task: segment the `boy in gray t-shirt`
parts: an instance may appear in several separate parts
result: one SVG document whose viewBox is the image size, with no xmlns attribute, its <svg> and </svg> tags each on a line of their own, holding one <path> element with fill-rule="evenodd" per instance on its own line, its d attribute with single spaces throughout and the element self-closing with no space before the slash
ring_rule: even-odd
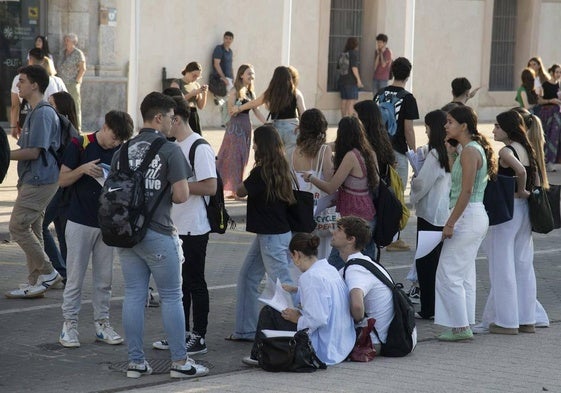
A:
<svg viewBox="0 0 561 393">
<path fill-rule="evenodd" d="M 48 257 L 43 250 L 41 232 L 43 217 L 46 207 L 56 192 L 58 185 L 58 177 L 59 171 L 54 153 L 60 146 L 60 122 L 54 109 L 43 102 L 43 94 L 49 83 L 49 76 L 43 67 L 36 65 L 21 68 L 18 83 L 19 95 L 28 101 L 32 110 L 27 116 L 23 126 L 22 133 L 18 141 L 19 149 L 11 151 L 10 159 L 18 161 L 18 195 L 14 204 L 9 226 L 11 237 L 22 249 L 26 255 L 28 271 L 28 282 L 5 294 L 7 298 L 34 298 L 44 296 L 44 292 L 62 279 L 60 275 L 53 267 Z"/>
</svg>

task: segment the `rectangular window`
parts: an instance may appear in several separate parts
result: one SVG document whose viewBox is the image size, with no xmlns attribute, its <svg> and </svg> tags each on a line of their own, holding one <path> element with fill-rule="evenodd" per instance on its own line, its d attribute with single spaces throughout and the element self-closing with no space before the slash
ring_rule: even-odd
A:
<svg viewBox="0 0 561 393">
<path fill-rule="evenodd" d="M 517 6 L 518 0 L 494 0 L 492 35 L 491 54 L 489 85 L 489 91 L 510 91 L 514 90 L 515 53 L 517 18 Z"/>
<path fill-rule="evenodd" d="M 349 37 L 357 37 L 361 42 L 362 24 L 363 0 L 331 0 L 330 24 L 329 47 L 328 70 L 328 91 L 338 91 L 337 84 L 338 77 L 337 62 L 339 56 L 345 46 L 346 42 Z"/>
</svg>

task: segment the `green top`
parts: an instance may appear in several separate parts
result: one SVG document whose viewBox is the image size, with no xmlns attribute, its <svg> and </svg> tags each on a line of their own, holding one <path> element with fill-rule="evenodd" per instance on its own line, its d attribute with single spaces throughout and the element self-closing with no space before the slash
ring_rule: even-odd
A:
<svg viewBox="0 0 561 393">
<path fill-rule="evenodd" d="M 524 90 L 524 92 L 526 91 L 524 87 L 525 86 L 520 86 L 517 90 L 515 100 L 519 103 L 520 107 L 524 107 L 524 105 L 521 94 Z"/>
<path fill-rule="evenodd" d="M 464 147 L 471 146 L 475 147 L 480 153 L 482 157 L 482 164 L 481 168 L 477 170 L 474 182 L 472 193 L 469 202 L 483 202 L 484 192 L 488 181 L 487 170 L 487 161 L 484 149 L 480 144 L 474 141 L 471 141 Z M 460 193 L 462 182 L 462 169 L 460 161 L 460 156 L 454 162 L 451 173 L 452 183 L 450 194 L 450 208 L 454 207 L 458 199 Z"/>
</svg>

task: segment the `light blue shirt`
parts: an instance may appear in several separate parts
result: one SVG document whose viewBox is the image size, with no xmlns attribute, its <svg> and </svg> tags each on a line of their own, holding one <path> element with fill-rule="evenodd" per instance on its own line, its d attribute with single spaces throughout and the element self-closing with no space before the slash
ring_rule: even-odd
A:
<svg viewBox="0 0 561 393">
<path fill-rule="evenodd" d="M 344 281 L 335 268 L 328 263 L 325 258 L 317 261 L 305 272 L 300 276 L 298 285 L 303 315 L 299 318 L 297 326 L 298 330 L 308 328 L 311 342 L 319 358 L 328 365 L 336 364 L 345 360 L 351 351 L 355 343 L 356 337 L 353 320 L 350 311 L 348 290 Z"/>
<path fill-rule="evenodd" d="M 53 153 L 49 152 L 49 147 L 54 152 L 59 149 L 61 136 L 60 121 L 54 109 L 42 100 L 27 116 L 23 126 L 21 135 L 17 143 L 20 148 L 39 148 L 41 151 L 40 156 L 34 160 L 20 160 L 17 167 L 19 180 L 17 185 L 24 184 L 39 185 L 52 184 L 58 182 L 59 170 L 56 159 Z"/>
</svg>

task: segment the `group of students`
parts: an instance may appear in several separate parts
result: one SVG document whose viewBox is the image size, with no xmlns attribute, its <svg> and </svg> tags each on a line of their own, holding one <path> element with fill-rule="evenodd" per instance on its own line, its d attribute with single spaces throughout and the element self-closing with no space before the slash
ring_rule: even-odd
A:
<svg viewBox="0 0 561 393">
<path fill-rule="evenodd" d="M 536 298 L 536 282 L 533 264 L 533 242 L 528 210 L 528 199 L 535 186 L 549 188 L 544 159 L 544 134 L 539 118 L 523 108 L 517 107 L 497 115 L 493 136 L 495 140 L 506 145 L 498 151 L 498 160 L 488 141 L 477 129 L 477 114 L 463 103 L 457 103 L 429 113 L 424 118 L 429 141 L 424 153 L 425 161 L 419 172 L 411 181 L 411 203 L 416 206 L 417 231 L 442 231 L 443 241 L 427 255 L 415 261 L 421 293 L 421 309 L 416 316 L 425 319 L 434 319 L 437 324 L 451 328 L 438 337 L 446 342 L 469 339 L 476 333 L 516 334 L 520 332 L 534 332 L 536 326 L 548 326 L 549 322 L 546 312 Z M 487 183 L 498 174 L 516 177 L 513 219 L 505 223 L 491 226 L 482 201 Z M 491 289 L 480 324 L 475 325 L 475 257 L 481 245 L 488 258 Z"/>
<path fill-rule="evenodd" d="M 561 80 L 561 65 L 556 63 L 546 70 L 540 57 L 532 57 L 528 62 L 527 67 L 521 72 L 521 84 L 517 90 L 515 99 L 520 106 L 528 110 L 539 117 L 542 123 L 546 138 L 545 153 L 546 166 L 548 171 L 556 171 L 554 165 L 561 163 L 561 90 L 560 86 Z"/>
</svg>

